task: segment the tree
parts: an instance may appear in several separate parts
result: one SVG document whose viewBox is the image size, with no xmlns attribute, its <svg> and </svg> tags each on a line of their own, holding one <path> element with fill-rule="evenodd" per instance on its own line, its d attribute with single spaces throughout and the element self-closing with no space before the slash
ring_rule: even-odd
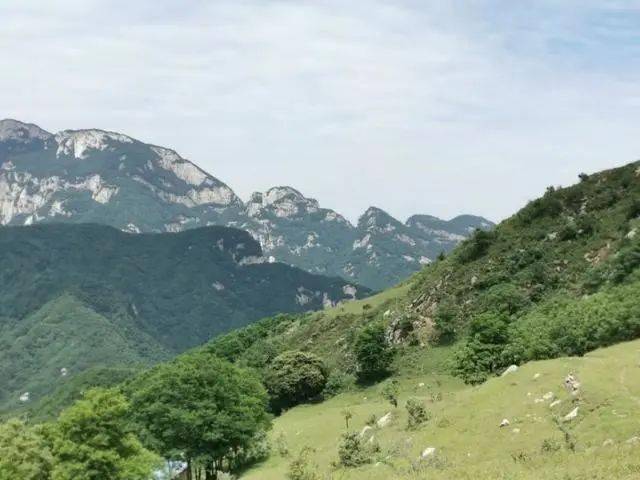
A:
<svg viewBox="0 0 640 480">
<path fill-rule="evenodd" d="M 328 372 L 322 359 L 313 354 L 299 351 L 289 351 L 281 354 L 274 359 L 271 366 L 267 371 L 265 377 L 265 385 L 271 397 L 271 402 L 275 411 L 279 412 L 283 409 L 299 404 L 317 397 L 324 390 L 328 377 Z"/>
<path fill-rule="evenodd" d="M 49 479 L 53 461 L 53 457 L 40 427 L 30 427 L 20 420 L 14 419 L 0 425 L 0 480 L 44 480 Z"/>
<path fill-rule="evenodd" d="M 377 379 L 386 376 L 389 372 L 389 370 L 393 356 L 393 351 L 386 337 L 385 327 L 382 324 L 376 323 L 367 326 L 358 334 L 354 346 L 354 351 L 358 364 L 358 376 L 361 381 L 368 381 Z"/>
<path fill-rule="evenodd" d="M 95 389 L 87 392 L 84 397 L 62 413 L 51 431 L 54 462 L 51 480 L 147 480 L 153 471 L 159 464 L 159 458 L 144 448 L 139 441 L 127 428 L 127 418 L 130 412 L 128 403 L 123 395 L 113 390 Z"/>
<path fill-rule="evenodd" d="M 270 421 L 266 409 L 267 395 L 262 385 L 253 375 L 220 358 L 204 353 L 194 353 L 179 357 L 174 361 L 158 366 L 129 386 L 135 421 L 140 427 L 145 441 L 167 458 L 182 458 L 189 464 L 188 473 L 196 458 L 203 463 L 207 480 L 215 479 L 219 470 L 235 468 L 239 465 L 225 465 L 225 459 L 236 457 L 238 452 L 249 447 L 257 432 L 268 429 Z"/>
</svg>

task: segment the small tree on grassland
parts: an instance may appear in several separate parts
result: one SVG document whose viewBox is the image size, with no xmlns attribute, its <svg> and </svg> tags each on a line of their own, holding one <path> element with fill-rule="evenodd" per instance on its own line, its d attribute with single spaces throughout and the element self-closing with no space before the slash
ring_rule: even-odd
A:
<svg viewBox="0 0 640 480">
<path fill-rule="evenodd" d="M 354 350 L 358 365 L 358 376 L 361 381 L 369 381 L 378 379 L 388 375 L 393 355 L 393 351 L 386 337 L 385 327 L 381 324 L 376 323 L 367 326 L 359 333 L 355 341 Z"/>
<path fill-rule="evenodd" d="M 328 376 L 328 372 L 322 359 L 313 354 L 299 351 L 288 351 L 275 358 L 266 373 L 264 381 L 271 398 L 272 407 L 277 412 L 315 398 L 322 392 L 326 385 Z"/>
</svg>

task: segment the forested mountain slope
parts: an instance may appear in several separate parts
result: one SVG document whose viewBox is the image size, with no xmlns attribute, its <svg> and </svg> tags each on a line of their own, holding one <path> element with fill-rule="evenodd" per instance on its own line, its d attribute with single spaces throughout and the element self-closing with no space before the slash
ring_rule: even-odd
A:
<svg viewBox="0 0 640 480">
<path fill-rule="evenodd" d="M 0 404 L 17 404 L 20 395 L 30 392 L 30 402 L 60 382 L 62 368 L 70 377 L 90 367 L 120 364 L 150 364 L 202 343 L 216 335 L 278 312 L 299 312 L 331 306 L 337 302 L 369 294 L 368 290 L 340 279 L 317 276 L 283 264 L 265 262 L 259 245 L 247 232 L 224 227 L 209 227 L 172 234 L 128 234 L 107 226 L 91 225 L 48 224 L 28 227 L 0 227 L 0 361 L 3 365 L 0 384 Z"/>
</svg>

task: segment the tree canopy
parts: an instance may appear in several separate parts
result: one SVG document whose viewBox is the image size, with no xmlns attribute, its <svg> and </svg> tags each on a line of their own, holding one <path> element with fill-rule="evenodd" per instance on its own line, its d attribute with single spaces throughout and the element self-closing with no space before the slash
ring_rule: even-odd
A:
<svg viewBox="0 0 640 480">
<path fill-rule="evenodd" d="M 224 460 L 234 456 L 242 449 L 250 446 L 252 440 L 257 433 L 268 428 L 270 421 L 266 411 L 267 395 L 263 386 L 253 375 L 216 356 L 200 353 L 184 355 L 169 363 L 160 365 L 138 379 L 130 388 L 134 419 L 141 429 L 142 438 L 153 448 L 168 458 L 182 458 L 191 465 L 196 460 L 203 464 L 208 478 L 215 478 L 216 470 L 222 470 Z"/>
</svg>

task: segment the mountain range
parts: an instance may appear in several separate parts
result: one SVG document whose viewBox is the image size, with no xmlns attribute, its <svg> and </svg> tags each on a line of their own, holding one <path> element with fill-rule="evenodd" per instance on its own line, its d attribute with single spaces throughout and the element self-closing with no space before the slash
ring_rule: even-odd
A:
<svg viewBox="0 0 640 480">
<path fill-rule="evenodd" d="M 52 134 L 35 125 L 12 120 L 1 120 L 0 125 L 0 225 L 28 225 L 45 222 L 100 223 L 131 233 L 174 232 L 211 225 L 231 226 L 247 231 L 260 243 L 267 260 L 282 262 L 322 275 L 338 276 L 374 289 L 381 289 L 396 283 L 435 259 L 440 252 L 447 252 L 477 229 L 489 229 L 494 225 L 485 218 L 463 214 L 449 221 L 426 215 L 413 215 L 404 224 L 377 207 L 368 208 L 355 225 L 335 211 L 321 207 L 317 201 L 288 186 L 279 186 L 253 194 L 245 203 L 224 183 L 170 149 L 144 143 L 126 135 L 96 129 L 68 130 Z"/>
</svg>

